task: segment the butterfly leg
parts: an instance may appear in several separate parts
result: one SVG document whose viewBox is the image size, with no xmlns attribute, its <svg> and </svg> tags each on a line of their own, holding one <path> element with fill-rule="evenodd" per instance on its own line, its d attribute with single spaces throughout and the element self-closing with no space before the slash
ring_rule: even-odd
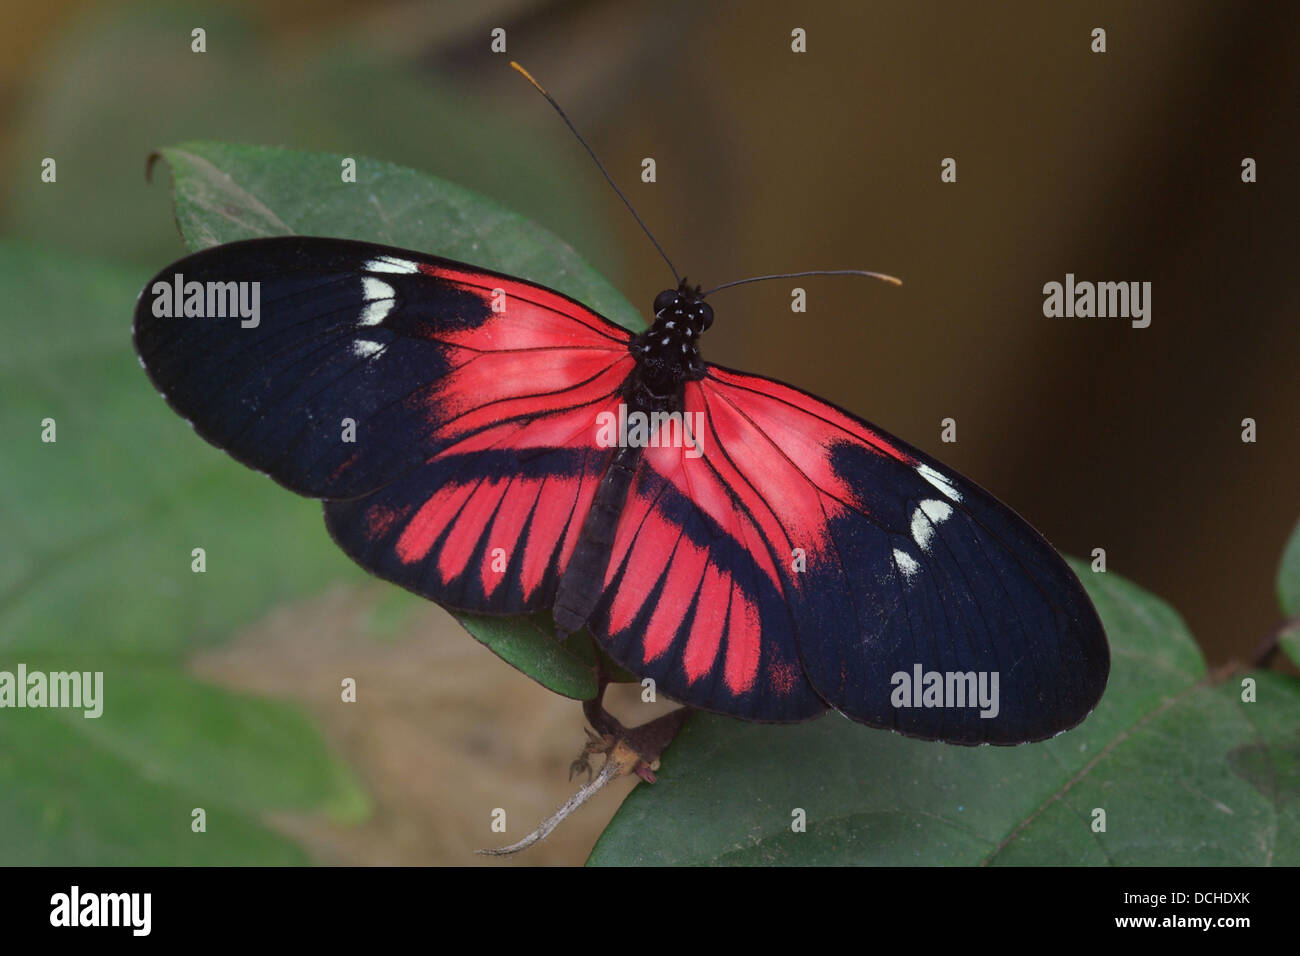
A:
<svg viewBox="0 0 1300 956">
<path fill-rule="evenodd" d="M 590 757 L 597 753 L 602 753 L 607 756 L 613 748 L 616 741 L 613 736 L 599 734 L 589 728 L 584 728 L 589 738 L 579 755 L 571 764 L 569 776 L 570 781 L 576 774 L 586 772 L 589 783 L 593 776 L 593 769 L 590 762 Z"/>
<path fill-rule="evenodd" d="M 594 731 L 588 730 L 589 740 L 570 774 L 586 768 L 590 774 L 590 765 L 587 759 L 593 753 L 604 753 L 608 757 L 621 744 L 639 756 L 633 771 L 648 783 L 655 783 L 654 771 L 658 768 L 660 756 L 680 730 L 692 710 L 687 706 L 638 726 L 629 729 L 603 707 L 604 693 L 610 681 L 602 666 L 598 674 L 599 691 L 596 697 L 583 703 L 584 713 Z"/>
</svg>

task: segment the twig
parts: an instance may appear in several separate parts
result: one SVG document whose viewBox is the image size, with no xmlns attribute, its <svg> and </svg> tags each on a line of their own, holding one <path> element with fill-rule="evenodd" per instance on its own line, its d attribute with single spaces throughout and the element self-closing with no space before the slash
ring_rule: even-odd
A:
<svg viewBox="0 0 1300 956">
<path fill-rule="evenodd" d="M 476 850 L 477 854 L 499 856 L 510 855 L 526 849 L 545 838 L 565 819 L 615 778 L 633 772 L 641 761 L 640 755 L 620 742 L 608 753 L 603 767 L 595 779 L 584 785 L 559 808 L 532 832 L 516 843 L 503 847 Z"/>
</svg>

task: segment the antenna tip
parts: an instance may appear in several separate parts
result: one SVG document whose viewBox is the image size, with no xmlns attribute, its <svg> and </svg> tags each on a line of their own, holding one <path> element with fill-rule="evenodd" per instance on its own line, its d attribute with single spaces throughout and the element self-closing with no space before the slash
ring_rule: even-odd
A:
<svg viewBox="0 0 1300 956">
<path fill-rule="evenodd" d="M 875 278 L 895 286 L 900 286 L 903 284 L 901 279 L 891 275 L 872 271 L 855 271 L 855 274 L 864 275 L 870 277 Z"/>
<path fill-rule="evenodd" d="M 511 60 L 509 66 L 522 75 L 540 92 L 545 95 L 546 91 L 534 77 L 520 64 L 516 61 Z"/>
</svg>

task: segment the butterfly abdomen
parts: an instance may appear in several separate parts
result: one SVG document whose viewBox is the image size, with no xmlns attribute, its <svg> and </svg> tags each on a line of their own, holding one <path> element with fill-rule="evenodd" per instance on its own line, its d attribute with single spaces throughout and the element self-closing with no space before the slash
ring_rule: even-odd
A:
<svg viewBox="0 0 1300 956">
<path fill-rule="evenodd" d="M 624 507 L 641 454 L 641 447 L 619 447 L 613 455 L 597 489 L 589 511 L 583 523 L 576 546 L 559 584 L 553 612 L 557 628 L 564 635 L 576 632 L 584 626 L 599 600 L 612 551 L 617 524 Z"/>
</svg>

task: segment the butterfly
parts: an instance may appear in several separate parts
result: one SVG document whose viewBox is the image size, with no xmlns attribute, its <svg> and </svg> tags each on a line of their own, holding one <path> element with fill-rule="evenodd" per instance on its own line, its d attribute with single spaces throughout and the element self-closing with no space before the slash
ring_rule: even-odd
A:
<svg viewBox="0 0 1300 956">
<path fill-rule="evenodd" d="M 1096 705 L 1108 679 L 1109 650 L 1099 617 L 1071 568 L 1028 523 L 971 481 L 868 422 L 797 387 L 705 362 L 700 346 L 715 317 L 704 292 L 683 280 L 656 296 L 648 329 L 632 333 L 560 292 L 523 279 L 417 252 L 351 240 L 286 235 L 221 244 L 180 259 L 147 283 L 134 312 L 134 342 L 143 367 L 167 402 L 206 440 L 300 495 L 324 500 L 324 521 L 335 542 L 361 567 L 453 610 L 516 616 L 550 610 L 560 636 L 586 628 L 613 661 L 690 707 L 757 721 L 801 722 L 832 709 L 870 726 L 957 744 L 1012 744 L 1048 738 L 1079 723 Z"/>
</svg>

